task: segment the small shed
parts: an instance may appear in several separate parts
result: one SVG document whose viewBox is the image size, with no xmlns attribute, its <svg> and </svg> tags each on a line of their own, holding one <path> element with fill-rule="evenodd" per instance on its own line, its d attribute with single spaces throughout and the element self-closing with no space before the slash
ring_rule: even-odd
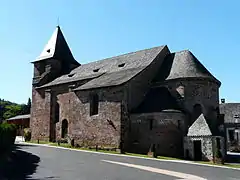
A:
<svg viewBox="0 0 240 180">
<path fill-rule="evenodd" d="M 6 120 L 8 124 L 13 124 L 17 125 L 17 135 L 23 135 L 23 129 L 25 128 L 29 128 L 30 126 L 30 114 L 25 114 L 27 115 L 20 115 L 10 118 Z"/>
<path fill-rule="evenodd" d="M 201 114 L 188 130 L 188 134 L 187 135 L 184 139 L 184 155 L 186 159 L 189 159 L 197 161 L 205 160 L 206 161 L 213 161 L 215 156 L 216 156 L 217 151 L 220 151 L 222 156 L 224 155 L 224 138 L 220 136 L 213 136 L 213 135 L 209 126 L 203 114 Z"/>
</svg>

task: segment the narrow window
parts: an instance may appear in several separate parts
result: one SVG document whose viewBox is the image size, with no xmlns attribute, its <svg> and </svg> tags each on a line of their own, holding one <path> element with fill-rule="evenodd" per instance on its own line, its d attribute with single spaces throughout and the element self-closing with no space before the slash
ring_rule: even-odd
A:
<svg viewBox="0 0 240 180">
<path fill-rule="evenodd" d="M 99 67 L 98 69 L 94 69 L 93 72 L 98 72 L 99 71 Z"/>
<path fill-rule="evenodd" d="M 91 94 L 90 105 L 90 116 L 98 114 L 99 100 L 99 98 L 97 94 L 93 94 L 92 96 Z"/>
<path fill-rule="evenodd" d="M 182 121 L 178 120 L 178 124 L 177 124 L 179 131 L 181 128 L 181 122 Z"/>
<path fill-rule="evenodd" d="M 68 77 L 73 77 L 75 75 L 73 74 L 68 74 Z"/>
<path fill-rule="evenodd" d="M 59 122 L 59 115 L 60 109 L 59 111 L 60 106 L 59 108 L 59 103 L 56 102 L 55 109 L 55 123 Z"/>
<path fill-rule="evenodd" d="M 68 122 L 65 118 L 62 122 L 62 138 L 66 138 L 68 133 Z"/>
<path fill-rule="evenodd" d="M 124 67 L 125 65 L 125 63 L 121 63 L 123 64 L 119 64 L 118 67 Z"/>
<path fill-rule="evenodd" d="M 202 112 L 202 106 L 199 104 L 195 104 L 193 108 L 192 116 L 193 120 L 192 118 L 193 123 L 201 114 Z"/>
<path fill-rule="evenodd" d="M 150 119 L 150 122 L 149 127 L 151 131 L 153 128 L 153 119 Z"/>
</svg>

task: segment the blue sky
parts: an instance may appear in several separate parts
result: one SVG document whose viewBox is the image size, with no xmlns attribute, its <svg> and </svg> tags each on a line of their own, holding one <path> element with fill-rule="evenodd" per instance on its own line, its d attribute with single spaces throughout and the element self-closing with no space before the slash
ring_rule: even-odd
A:
<svg viewBox="0 0 240 180">
<path fill-rule="evenodd" d="M 189 49 L 222 83 L 220 90 L 220 98 L 225 97 L 227 102 L 240 102 L 240 86 L 239 82 L 240 74 L 240 62 L 238 54 L 240 47 L 240 13 L 239 9 L 240 5 L 240 1 L 188 0 L 100 0 L 75 0 L 70 1 L 56 0 L 43 0 L 39 1 L 25 0 L 6 1 L 0 0 L 0 72 L 1 81 L 0 90 L 0 98 L 20 103 L 25 103 L 31 95 L 31 84 L 33 72 L 33 65 L 29 63 L 36 58 L 41 52 L 56 27 L 59 16 L 61 27 L 75 58 L 81 63 L 85 63 L 117 55 L 124 53 L 166 44 L 171 51 L 177 51 L 185 49 Z"/>
</svg>

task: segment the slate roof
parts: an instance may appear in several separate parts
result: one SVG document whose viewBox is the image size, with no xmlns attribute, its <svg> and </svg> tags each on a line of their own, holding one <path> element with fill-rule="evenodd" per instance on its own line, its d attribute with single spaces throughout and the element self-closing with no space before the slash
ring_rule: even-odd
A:
<svg viewBox="0 0 240 180">
<path fill-rule="evenodd" d="M 212 134 L 208 124 L 203 114 L 201 114 L 197 119 L 189 128 L 187 136 L 211 136 Z"/>
<path fill-rule="evenodd" d="M 133 109 L 131 113 L 145 113 L 160 112 L 166 110 L 174 109 L 175 110 L 181 110 L 181 109 L 177 102 L 177 98 L 173 96 L 172 95 L 167 88 L 163 87 L 159 87 L 157 88 L 151 88 L 147 94 L 146 95 L 144 100 L 137 108 Z"/>
<path fill-rule="evenodd" d="M 15 120 L 22 119 L 26 119 L 30 118 L 30 114 L 25 114 L 27 115 L 20 115 L 7 119 L 7 121 Z"/>
<path fill-rule="evenodd" d="M 38 88 L 48 87 L 61 84 L 79 81 L 86 80 L 87 82 L 74 90 L 81 90 L 104 87 L 113 86 L 122 84 L 126 82 L 135 76 L 148 66 L 166 46 L 153 47 L 155 48 L 146 49 L 121 55 L 93 62 L 81 65 L 73 70 L 68 74 L 60 77 Z M 197 59 L 190 51 L 186 50 L 170 54 L 168 57 L 164 59 L 156 77 L 157 82 L 161 81 L 174 79 L 181 78 L 189 78 L 193 77 L 204 78 L 209 78 L 214 80 L 220 83 Z M 67 43 L 59 26 L 58 25 L 49 41 L 40 55 L 35 62 L 44 60 L 50 58 L 56 59 L 64 61 L 62 66 L 69 64 L 74 64 L 79 65 L 79 63 L 75 60 Z"/>
<path fill-rule="evenodd" d="M 219 109 L 221 114 L 224 114 L 224 122 L 227 123 L 235 123 L 235 120 L 238 119 L 239 119 L 239 123 L 240 121 L 240 103 L 223 103 L 219 105 Z"/>
<path fill-rule="evenodd" d="M 209 78 L 214 80 L 220 83 L 201 63 L 189 50 L 185 50 L 173 53 L 172 53 L 167 57 L 162 65 L 158 75 L 156 77 L 154 81 L 161 81 L 174 79 L 181 78 L 190 78 L 194 77 L 201 78 Z"/>
<path fill-rule="evenodd" d="M 135 76 L 149 65 L 158 55 L 166 46 L 160 46 L 156 47 L 129 53 L 113 57 L 85 64 L 83 64 L 77 68 L 73 70 L 67 75 L 62 76 L 47 84 L 41 87 L 46 87 L 64 83 L 66 83 L 80 80 L 93 79 L 81 86 L 75 90 L 91 89 L 89 88 L 104 87 L 118 85 L 122 84 L 122 83 L 126 82 Z M 68 76 L 71 75 L 71 77 Z"/>
<path fill-rule="evenodd" d="M 57 26 L 51 37 L 48 42 L 45 46 L 41 54 L 36 59 L 34 62 L 45 60 L 50 58 L 54 58 L 60 60 L 70 61 L 74 64 L 79 64 L 74 58 L 68 45 L 61 30 L 59 26 Z"/>
</svg>

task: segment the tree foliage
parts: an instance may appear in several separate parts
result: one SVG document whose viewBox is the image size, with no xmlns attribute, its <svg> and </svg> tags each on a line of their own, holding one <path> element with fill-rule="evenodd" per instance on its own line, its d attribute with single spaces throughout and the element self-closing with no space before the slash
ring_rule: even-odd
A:
<svg viewBox="0 0 240 180">
<path fill-rule="evenodd" d="M 0 99 L 0 120 L 5 120 L 18 115 L 29 114 L 30 114 L 31 104 L 31 100 L 29 97 L 27 104 L 19 104 L 4 100 L 5 99 Z"/>
</svg>

